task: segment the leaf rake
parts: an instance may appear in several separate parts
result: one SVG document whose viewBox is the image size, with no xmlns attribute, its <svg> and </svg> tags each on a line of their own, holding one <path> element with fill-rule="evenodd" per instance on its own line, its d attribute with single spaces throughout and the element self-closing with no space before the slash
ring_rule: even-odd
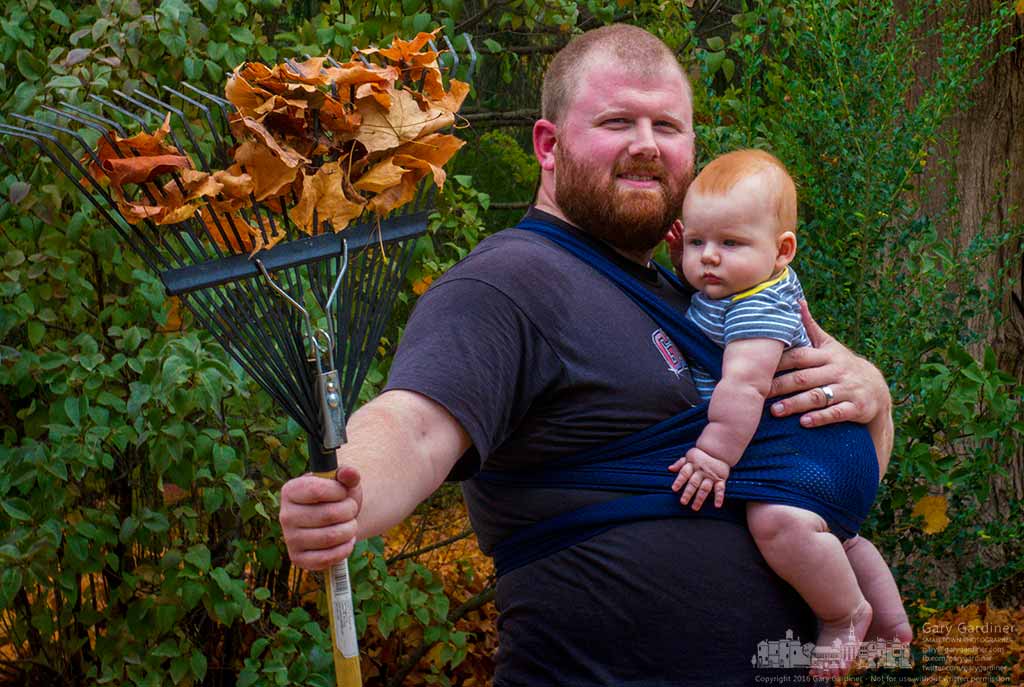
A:
<svg viewBox="0 0 1024 687">
<path fill-rule="evenodd" d="M 335 450 L 345 442 L 345 417 L 352 412 L 412 258 L 416 238 L 425 232 L 435 190 L 425 177 L 412 200 L 382 220 L 363 212 L 361 222 L 336 234 L 331 222 L 313 213 L 312 232 L 304 231 L 288 215 L 300 201 L 294 190 L 269 202 L 252 201 L 234 213 L 223 212 L 214 197 L 200 199 L 200 211 L 180 222 L 160 224 L 147 217 L 130 222 L 122 211 L 125 201 L 156 205 L 176 186 L 184 193 L 186 184 L 179 169 L 167 172 L 172 182 L 162 185 L 148 179 L 138 184 L 130 197 L 119 197 L 93 172 L 101 162 L 94 149 L 104 141 L 126 160 L 139 154 L 123 141 L 129 127 L 155 128 L 161 121 L 169 122 L 168 140 L 204 172 L 227 168 L 239 142 L 229 123 L 235 108 L 226 99 L 182 82 L 180 89 L 163 85 L 161 94 L 114 92 L 114 100 L 92 95 L 94 110 L 73 105 L 47 106 L 33 118 L 13 114 L 19 125 L 0 123 L 0 133 L 29 141 L 75 185 L 117 233 L 161 279 L 169 296 L 179 297 L 198 321 L 307 434 L 312 472 L 333 480 L 337 466 Z M 362 684 L 347 560 L 328 571 L 326 579 L 337 684 L 341 687 Z M 443 70 L 453 74 L 460 60 L 445 36 L 449 50 Z M 471 78 L 476 56 L 466 36 Z M 239 249 L 273 245 L 249 255 Z"/>
</svg>

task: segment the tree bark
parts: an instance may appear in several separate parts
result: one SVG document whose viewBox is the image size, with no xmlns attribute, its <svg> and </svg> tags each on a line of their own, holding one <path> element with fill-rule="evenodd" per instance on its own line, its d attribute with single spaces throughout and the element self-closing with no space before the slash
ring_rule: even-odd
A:
<svg viewBox="0 0 1024 687">
<path fill-rule="evenodd" d="M 959 246 L 964 249 L 977 235 L 993 236 L 1024 223 L 1024 81 L 1024 17 L 1019 14 L 988 48 L 988 60 L 1011 45 L 1012 49 L 1001 56 L 972 95 L 970 107 L 960 110 L 947 125 L 948 143 L 939 146 L 926 168 L 923 212 L 932 217 L 943 217 L 949 202 L 949 192 L 954 191 L 960 201 L 954 213 L 939 224 L 938 230 L 952 237 L 959 228 Z M 999 367 L 1024 383 L 1024 244 L 1019 239 L 1001 248 L 988 259 L 978 278 L 984 283 L 991 279 L 1006 291 L 995 310 L 963 324 L 972 330 L 985 333 L 983 341 L 972 353 L 980 357 L 985 346 L 993 347 Z M 1016 436 L 1017 449 L 1007 462 L 1008 477 L 994 477 L 985 519 L 1004 523 L 1020 514 L 1011 512 L 1010 501 L 1024 499 L 1024 443 Z M 1024 604 L 1024 587 L 1019 580 L 1009 580 L 991 591 L 992 600 L 1000 606 Z M 990 0 L 969 0 L 968 21 L 979 23 L 993 11 Z M 920 80 L 930 80 L 938 73 L 937 50 L 930 50 L 917 69 Z M 1015 558 L 1014 552 L 989 548 L 992 564 L 999 565 Z M 934 17 L 936 24 L 944 17 Z"/>
</svg>

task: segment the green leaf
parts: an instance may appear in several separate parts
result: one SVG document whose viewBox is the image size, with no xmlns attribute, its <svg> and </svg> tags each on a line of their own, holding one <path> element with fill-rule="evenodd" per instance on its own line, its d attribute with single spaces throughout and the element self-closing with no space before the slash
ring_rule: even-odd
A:
<svg viewBox="0 0 1024 687">
<path fill-rule="evenodd" d="M 184 610 L 188 611 L 195 607 L 202 598 L 206 592 L 205 587 L 200 582 L 188 582 L 181 587 L 179 594 L 184 605 Z"/>
<path fill-rule="evenodd" d="M 217 445 L 213 447 L 213 459 L 215 474 L 220 475 L 226 474 L 230 469 L 231 465 L 235 459 L 235 451 L 231 446 Z"/>
<path fill-rule="evenodd" d="M 202 681 L 205 677 L 207 669 L 207 658 L 197 649 L 193 651 L 191 658 L 191 667 L 193 675 L 197 680 Z"/>
<path fill-rule="evenodd" d="M 488 50 L 494 53 L 499 53 L 504 49 L 499 42 L 495 40 L 489 38 L 484 40 L 484 43 Z"/>
<path fill-rule="evenodd" d="M 78 88 L 82 86 L 80 79 L 76 76 L 65 75 L 55 77 L 48 82 L 46 86 L 48 89 L 63 88 Z"/>
<path fill-rule="evenodd" d="M 725 51 L 706 53 L 706 58 L 707 72 L 709 76 L 713 76 L 720 68 L 725 58 Z"/>
<path fill-rule="evenodd" d="M 211 555 L 209 550 L 204 544 L 198 544 L 191 547 L 184 557 L 186 561 L 190 562 L 200 570 L 205 572 L 209 570 L 211 562 Z"/>
<path fill-rule="evenodd" d="M 142 517 L 142 526 L 154 533 L 159 533 L 166 532 L 170 526 L 168 519 L 163 513 L 150 510 L 145 510 Z"/>
<path fill-rule="evenodd" d="M 69 18 L 64 12 L 59 9 L 53 8 L 49 14 L 49 18 L 58 25 L 66 29 L 71 29 L 71 24 Z"/>
<path fill-rule="evenodd" d="M 18 70 L 24 78 L 30 81 L 36 81 L 40 79 L 46 71 L 46 65 L 36 57 L 29 51 L 19 49 L 16 55 L 16 63 Z"/>
<path fill-rule="evenodd" d="M 724 42 L 722 38 L 717 36 L 711 36 L 707 41 L 707 45 L 710 51 L 715 52 L 723 50 L 725 46 Z"/>
<path fill-rule="evenodd" d="M 8 567 L 0 577 L 0 608 L 6 608 L 10 607 L 16 594 L 21 590 L 22 584 L 22 573 L 20 569 L 15 567 Z"/>
<path fill-rule="evenodd" d="M 246 45 L 251 45 L 255 42 L 255 38 L 251 31 L 248 28 L 235 26 L 231 28 L 229 32 L 230 36 L 237 42 Z"/>
<path fill-rule="evenodd" d="M 150 655 L 161 657 L 176 657 L 182 655 L 176 641 L 172 639 L 168 639 L 163 641 L 160 645 L 149 651 Z"/>
<path fill-rule="evenodd" d="M 735 71 L 735 63 L 731 58 L 727 58 L 722 61 L 721 68 L 724 76 L 726 80 L 731 82 L 733 78 Z"/>
<path fill-rule="evenodd" d="M 216 15 L 217 8 L 218 4 L 218 0 L 200 0 L 201 5 L 212 15 Z"/>
<path fill-rule="evenodd" d="M 28 81 L 19 84 L 15 89 L 12 101 L 11 109 L 16 112 L 23 113 L 27 111 L 37 96 L 39 91 L 37 87 Z"/>
<path fill-rule="evenodd" d="M 184 657 L 179 656 L 171 661 L 170 670 L 170 675 L 173 683 L 176 684 L 180 683 L 189 669 L 189 660 Z"/>
<path fill-rule="evenodd" d="M 35 320 L 27 322 L 27 333 L 29 344 L 32 346 L 38 346 L 45 336 L 46 331 L 46 327 L 42 322 Z"/>
<path fill-rule="evenodd" d="M 418 13 L 413 18 L 413 30 L 418 33 L 426 31 L 430 27 L 433 22 L 432 14 L 424 13 Z"/>
<path fill-rule="evenodd" d="M 64 410 L 73 426 L 78 427 L 81 421 L 81 417 L 79 399 L 71 397 L 64 399 Z"/>
<path fill-rule="evenodd" d="M 210 42 L 207 48 L 207 53 L 210 59 L 217 61 L 222 60 L 227 53 L 228 47 L 227 43 L 215 42 Z"/>
<path fill-rule="evenodd" d="M 242 618 L 245 623 L 253 623 L 261 617 L 261 610 L 249 602 L 243 606 L 242 614 Z"/>
<path fill-rule="evenodd" d="M 9 516 L 20 521 L 30 521 L 32 509 L 29 503 L 23 499 L 19 498 L 6 497 L 2 501 L 2 506 Z"/>
</svg>

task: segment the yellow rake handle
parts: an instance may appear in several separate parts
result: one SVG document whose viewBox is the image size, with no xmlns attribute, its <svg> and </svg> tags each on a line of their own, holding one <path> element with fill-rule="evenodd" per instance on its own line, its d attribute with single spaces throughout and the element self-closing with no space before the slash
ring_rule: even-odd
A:
<svg viewBox="0 0 1024 687">
<path fill-rule="evenodd" d="M 326 574 L 326 590 L 330 621 L 330 629 L 337 687 L 361 687 L 362 683 L 354 611 L 347 560 L 344 560 L 330 567 Z M 315 473 L 317 477 L 335 480 L 335 471 Z"/>
</svg>

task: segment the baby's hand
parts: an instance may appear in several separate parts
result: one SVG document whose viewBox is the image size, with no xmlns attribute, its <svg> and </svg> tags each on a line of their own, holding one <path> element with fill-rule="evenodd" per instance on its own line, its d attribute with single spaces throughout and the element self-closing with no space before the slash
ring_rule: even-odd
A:
<svg viewBox="0 0 1024 687">
<path fill-rule="evenodd" d="M 692 510 L 699 510 L 710 493 L 714 491 L 714 506 L 719 509 L 724 503 L 725 485 L 730 472 L 730 465 L 695 447 L 689 450 L 686 455 L 675 462 L 667 469 L 678 473 L 672 485 L 672 490 L 677 492 L 685 486 L 679 503 L 686 505 L 693 499 Z"/>
<path fill-rule="evenodd" d="M 684 228 L 682 222 L 676 219 L 672 224 L 665 236 L 664 240 L 668 243 L 671 263 L 677 270 L 681 269 L 681 264 L 684 247 Z"/>
</svg>

